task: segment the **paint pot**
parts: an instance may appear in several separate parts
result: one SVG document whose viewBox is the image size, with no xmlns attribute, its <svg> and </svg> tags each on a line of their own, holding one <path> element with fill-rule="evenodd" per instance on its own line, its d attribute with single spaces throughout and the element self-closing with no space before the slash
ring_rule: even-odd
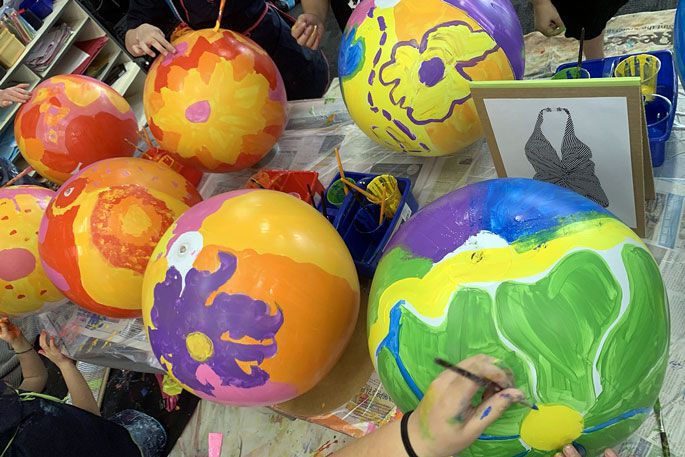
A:
<svg viewBox="0 0 685 457">
<path fill-rule="evenodd" d="M 326 194 L 326 198 L 328 202 L 332 205 L 336 207 L 340 207 L 345 199 L 346 194 L 344 190 L 344 185 L 341 179 L 338 179 L 330 186 Z M 356 182 L 350 178 L 344 178 L 349 182 L 356 184 Z"/>
<path fill-rule="evenodd" d="M 645 111 L 649 138 L 662 138 L 668 128 L 668 124 L 672 111 L 672 102 L 667 98 L 657 94 L 651 94 L 651 101 L 649 97 L 645 97 Z M 657 167 L 663 164 L 665 156 L 665 148 L 663 142 L 659 143 L 650 140 L 650 147 L 653 166 Z"/>
<path fill-rule="evenodd" d="M 661 67 L 661 62 L 658 57 L 648 54 L 641 54 L 628 57 L 617 64 L 614 73 L 614 77 L 639 77 L 641 81 L 641 90 L 643 95 L 650 101 L 657 90 L 657 77 Z"/>
<path fill-rule="evenodd" d="M 358 232 L 362 234 L 371 234 L 376 232 L 382 228 L 386 223 L 379 224 L 380 216 L 380 206 L 375 204 L 365 203 L 360 206 L 354 217 L 353 225 Z M 391 220 L 386 218 L 386 222 Z"/>
<path fill-rule="evenodd" d="M 572 79 L 587 79 L 591 78 L 589 71 L 584 68 L 580 67 L 571 67 L 562 70 L 556 73 L 551 79 L 555 80 Z"/>
</svg>

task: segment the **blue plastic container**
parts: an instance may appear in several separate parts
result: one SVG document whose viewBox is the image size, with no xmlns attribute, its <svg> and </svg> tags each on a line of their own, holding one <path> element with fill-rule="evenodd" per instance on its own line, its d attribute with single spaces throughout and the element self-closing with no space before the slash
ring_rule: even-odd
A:
<svg viewBox="0 0 685 457">
<path fill-rule="evenodd" d="M 41 20 L 45 18 L 52 13 L 53 9 L 53 0 L 24 0 L 20 5 L 20 9 L 25 9 L 29 10 L 35 14 Z"/>
<path fill-rule="evenodd" d="M 662 122 L 664 114 L 658 114 L 662 109 L 662 101 L 647 102 L 645 107 L 647 116 L 649 139 L 653 167 L 658 167 L 663 164 L 665 156 L 665 144 L 671 133 L 677 109 L 678 89 L 678 78 L 674 63 L 673 53 L 669 50 L 656 51 L 643 53 L 656 56 L 661 62 L 661 67 L 657 79 L 657 94 L 666 98 L 671 104 L 670 112 L 667 119 Z M 613 76 L 615 66 L 621 61 L 630 56 L 639 54 L 629 54 L 601 59 L 584 61 L 582 65 L 590 74 L 592 78 L 608 78 Z M 571 62 L 558 66 L 557 72 L 577 65 L 577 62 Z M 657 103 L 650 108 L 650 103 Z"/>
<path fill-rule="evenodd" d="M 380 207 L 368 202 L 365 197 L 350 191 L 339 207 L 332 206 L 324 197 L 321 204 L 326 204 L 326 214 L 345 242 L 354 260 L 359 274 L 366 277 L 372 277 L 376 269 L 385 247 L 396 230 L 418 209 L 418 205 L 411 191 L 411 181 L 406 178 L 397 178 L 399 188 L 402 194 L 398 210 L 392 220 L 386 219 L 383 224 L 379 226 Z M 346 172 L 345 176 L 354 180 L 360 188 L 366 189 L 367 185 L 378 175 L 352 172 Z M 330 183 L 333 183 L 340 179 L 339 173 Z"/>
</svg>

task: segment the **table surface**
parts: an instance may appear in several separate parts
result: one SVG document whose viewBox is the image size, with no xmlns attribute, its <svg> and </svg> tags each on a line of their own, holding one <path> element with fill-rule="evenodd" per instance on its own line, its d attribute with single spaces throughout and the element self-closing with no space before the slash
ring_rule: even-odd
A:
<svg viewBox="0 0 685 457">
<path fill-rule="evenodd" d="M 333 150 L 337 145 L 341 148 L 345 169 L 362 172 L 387 173 L 411 178 L 416 199 L 424 205 L 453 190 L 469 183 L 496 177 L 487 146 L 483 141 L 452 158 L 422 159 L 395 154 L 373 143 L 351 121 L 335 84 L 323 100 L 292 103 L 288 128 L 280 141 L 278 154 L 270 155 L 260 166 L 281 169 L 313 169 L 320 173 L 322 182 L 328 183 L 337 171 Z M 202 402 L 172 455 L 179 456 L 207 455 L 207 434 L 212 431 L 225 434 L 223 456 L 278 456 L 325 455 L 352 439 L 345 435 L 360 436 L 397 417 L 398 413 L 375 374 L 358 394 L 331 414 L 311 419 L 313 423 L 288 419 L 266 408 L 233 408 Z M 685 128 L 679 122 L 679 115 L 668 143 L 666 163 L 654 171 L 658 199 L 649 205 L 647 243 L 659 263 L 669 294 L 673 332 L 670 360 L 665 386 L 661 396 L 664 420 L 668 429 L 672 455 L 685 457 L 685 327 L 685 171 Z M 90 314 L 75 307 L 66 307 L 41 316 L 42 324 L 59 334 L 73 358 L 91 363 L 152 372 L 159 368 L 146 340 L 140 320 L 111 320 Z M 673 11 L 660 11 L 617 17 L 607 27 L 607 54 L 614 55 L 672 48 Z M 548 39 L 534 32 L 526 37 L 527 57 L 527 77 L 541 77 L 550 74 L 558 64 L 576 59 L 577 43 L 560 37 Z M 660 454 L 660 445 L 653 418 L 649 418 L 638 432 L 624 444 L 623 451 L 639 456 Z M 206 197 L 241 187 L 257 169 L 226 175 L 210 175 L 202 184 L 202 194 Z"/>
</svg>

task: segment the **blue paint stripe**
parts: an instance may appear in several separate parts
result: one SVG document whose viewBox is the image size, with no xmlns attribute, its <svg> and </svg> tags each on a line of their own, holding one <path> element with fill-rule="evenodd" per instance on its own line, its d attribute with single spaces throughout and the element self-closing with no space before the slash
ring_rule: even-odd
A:
<svg viewBox="0 0 685 457">
<path fill-rule="evenodd" d="M 478 439 L 478 440 L 485 441 L 505 441 L 516 440 L 520 439 L 520 435 L 504 436 L 481 435 Z"/>
<path fill-rule="evenodd" d="M 684 197 L 682 196 L 672 194 L 668 194 L 664 208 L 662 218 L 661 228 L 658 240 L 658 244 L 670 248 L 674 248 L 678 237 L 679 231 L 680 216 L 682 212 Z"/>
<path fill-rule="evenodd" d="M 401 374 L 407 385 L 408 385 L 419 401 L 423 398 L 423 393 L 411 376 L 403 362 L 399 354 L 399 332 L 401 328 L 401 316 L 402 318 L 401 306 L 405 303 L 403 300 L 396 303 L 391 310 L 390 315 L 390 322 L 388 334 L 380 344 L 376 351 L 376 358 L 383 347 L 388 349 L 392 355 Z"/>
<path fill-rule="evenodd" d="M 609 420 L 606 422 L 583 430 L 583 434 L 591 433 L 611 426 L 623 420 L 628 419 L 637 415 L 642 414 L 648 414 L 653 410 L 650 408 L 640 408 L 629 411 Z"/>
</svg>

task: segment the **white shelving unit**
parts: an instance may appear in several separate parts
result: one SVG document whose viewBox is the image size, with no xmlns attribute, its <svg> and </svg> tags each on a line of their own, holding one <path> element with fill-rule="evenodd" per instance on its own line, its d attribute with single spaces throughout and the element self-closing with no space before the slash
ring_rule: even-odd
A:
<svg viewBox="0 0 685 457">
<path fill-rule="evenodd" d="M 93 77 L 106 82 L 129 101 L 138 120 L 138 124 L 141 128 L 146 124 L 142 104 L 142 91 L 144 84 L 145 74 L 113 37 L 75 0 L 55 0 L 52 13 L 43 20 L 43 25 L 34 38 L 28 45 L 15 64 L 9 69 L 0 68 L 0 88 L 6 88 L 21 83 L 28 83 L 32 89 L 45 79 L 60 74 L 70 73 L 75 65 L 74 54 L 70 52 L 76 43 L 108 35 L 108 41 L 91 64 L 98 62 L 101 67 Z M 26 62 L 31 51 L 46 35 L 53 27 L 58 27 L 63 23 L 67 24 L 72 32 L 49 66 L 42 71 L 34 71 Z M 17 104 L 0 110 L 0 133 L 12 127 L 14 117 L 19 107 Z"/>
</svg>

